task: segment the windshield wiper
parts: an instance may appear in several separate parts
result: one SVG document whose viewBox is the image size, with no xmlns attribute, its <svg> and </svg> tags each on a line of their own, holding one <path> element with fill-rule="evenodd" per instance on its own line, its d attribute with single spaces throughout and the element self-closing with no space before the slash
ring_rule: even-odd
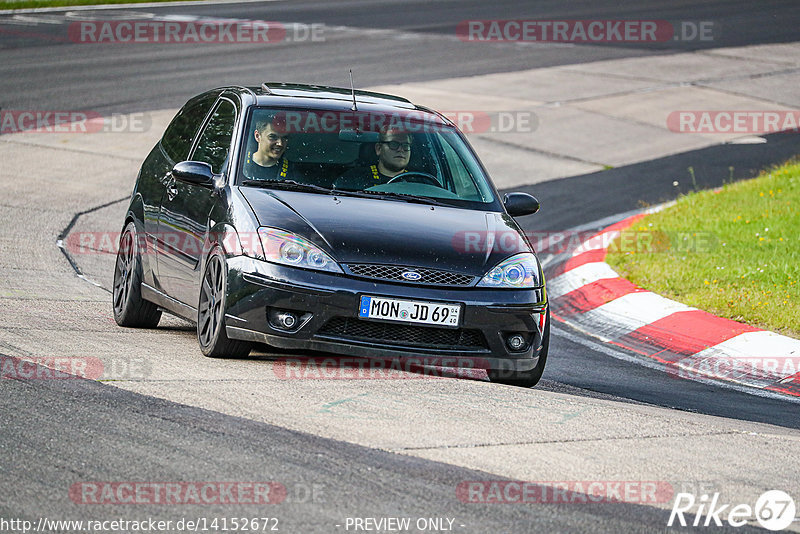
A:
<svg viewBox="0 0 800 534">
<path fill-rule="evenodd" d="M 310 184 L 301 183 L 293 180 L 270 180 L 244 179 L 241 185 L 280 189 L 294 191 L 311 192 L 334 195 L 367 198 L 389 198 L 408 202 L 442 206 L 448 205 L 429 197 L 391 192 L 371 191 L 366 190 L 356 191 L 351 191 L 335 189 L 331 189 L 321 186 Z"/>
<path fill-rule="evenodd" d="M 312 192 L 328 194 L 332 193 L 331 189 L 317 185 L 301 183 L 293 180 L 270 180 L 244 179 L 241 185 L 269 188 L 288 190 L 293 191 Z"/>
<path fill-rule="evenodd" d="M 348 191 L 332 190 L 336 194 L 344 194 L 368 198 L 376 198 L 374 197 L 395 199 L 413 203 L 417 203 L 441 206 L 448 206 L 448 204 L 441 202 L 430 197 L 421 196 L 401 193 L 363 190 L 359 191 Z"/>
</svg>

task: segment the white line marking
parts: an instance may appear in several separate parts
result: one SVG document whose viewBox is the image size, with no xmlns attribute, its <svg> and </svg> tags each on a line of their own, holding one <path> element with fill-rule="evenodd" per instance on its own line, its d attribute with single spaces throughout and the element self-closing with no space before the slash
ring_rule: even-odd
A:
<svg viewBox="0 0 800 534">
<path fill-rule="evenodd" d="M 609 265 L 604 262 L 591 262 L 579 266 L 552 279 L 547 281 L 548 292 L 551 298 L 555 298 L 566 294 L 598 280 L 619 278 L 619 276 Z"/>
<path fill-rule="evenodd" d="M 582 314 L 569 318 L 578 322 L 598 323 L 606 339 L 615 339 L 677 312 L 696 310 L 696 309 L 668 299 L 652 292 L 638 292 L 625 295 Z"/>
</svg>

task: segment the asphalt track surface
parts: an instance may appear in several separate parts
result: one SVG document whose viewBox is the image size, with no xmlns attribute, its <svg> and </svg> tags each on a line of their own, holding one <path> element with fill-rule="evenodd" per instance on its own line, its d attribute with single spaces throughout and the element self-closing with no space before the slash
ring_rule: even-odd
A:
<svg viewBox="0 0 800 534">
<path fill-rule="evenodd" d="M 243 506 L 155 507 L 104 506 L 94 514 L 64 498 L 64 488 L 82 480 L 278 480 L 299 491 L 275 512 L 288 532 L 335 532 L 346 516 L 456 517 L 462 532 L 527 532 L 533 530 L 575 532 L 653 532 L 665 528 L 668 511 L 635 504 L 518 506 L 466 505 L 453 497 L 459 481 L 497 479 L 498 475 L 352 443 L 134 393 L 110 385 L 84 380 L 47 381 L 1 380 L 0 385 L 2 471 L 0 517 L 53 518 L 158 516 L 162 518 L 266 515 Z M 534 48 L 503 44 L 482 48 L 480 57 L 452 36 L 457 22 L 468 19 L 517 18 L 715 20 L 723 29 L 714 47 L 796 41 L 800 8 L 796 2 L 639 2 L 599 4 L 588 2 L 356 2 L 301 2 L 149 8 L 145 11 L 344 26 L 346 30 L 331 30 L 324 48 L 311 43 L 293 43 L 266 48 L 251 45 L 214 47 L 117 45 L 110 49 L 64 42 L 64 28 L 55 24 L 0 24 L 0 106 L 7 109 L 88 109 L 128 113 L 180 106 L 187 98 L 208 87 L 229 84 L 257 84 L 266 79 L 346 84 L 346 70 L 356 64 L 357 85 L 364 86 L 455 77 L 703 48 L 704 43 L 612 46 L 549 46 Z M 554 328 L 549 363 L 539 390 L 587 399 L 611 400 L 716 416 L 742 424 L 761 423 L 792 429 L 800 428 L 797 404 L 689 381 L 677 381 L 659 372 L 612 357 L 581 333 Z M 764 145 L 716 147 L 603 172 L 600 176 L 555 180 L 527 188 L 542 200 L 542 212 L 524 221 L 527 230 L 564 229 L 637 208 L 641 200 L 654 203 L 673 199 L 680 191 L 663 179 L 664 168 L 695 166 L 700 187 L 718 186 L 728 177 L 732 160 L 740 179 L 797 153 L 797 136 L 783 136 Z M 191 329 L 172 323 L 164 343 L 191 341 Z M 316 483 L 326 488 L 324 496 L 306 499 L 300 490 Z M 361 31 L 386 31 L 386 40 L 363 42 Z M 419 32 L 436 41 L 401 38 L 391 32 Z M 98 205 L 64 206 L 74 214 Z M 3 217 L 15 214 L 2 205 Z"/>
<path fill-rule="evenodd" d="M 325 47 L 311 41 L 235 45 L 142 45 L 123 43 L 106 46 L 71 43 L 62 17 L 48 14 L 47 23 L 0 24 L 0 46 L 4 60 L 0 66 L 0 107 L 7 109 L 35 109 L 44 102 L 52 109 L 86 109 L 89 94 L 91 109 L 100 112 L 130 112 L 178 107 L 192 96 L 214 85 L 258 85 L 270 79 L 343 86 L 349 84 L 348 69 L 353 68 L 356 87 L 457 77 L 611 59 L 752 44 L 790 42 L 796 40 L 800 6 L 790 0 L 753 2 L 741 1 L 661 2 L 656 0 L 612 2 L 579 1 L 575 2 L 475 1 L 352 1 L 334 2 L 300 1 L 181 7 L 150 7 L 137 10 L 155 14 L 185 14 L 196 16 L 324 25 Z M 504 43 L 477 48 L 459 41 L 454 31 L 461 20 L 521 18 L 587 20 L 629 19 L 714 22 L 714 41 L 577 45 L 563 43 L 524 45 Z M 97 18 L 135 19 L 136 10 L 117 10 Z M 383 32 L 380 39 L 365 39 L 367 32 Z M 409 32 L 423 35 L 417 39 L 408 39 Z"/>
</svg>

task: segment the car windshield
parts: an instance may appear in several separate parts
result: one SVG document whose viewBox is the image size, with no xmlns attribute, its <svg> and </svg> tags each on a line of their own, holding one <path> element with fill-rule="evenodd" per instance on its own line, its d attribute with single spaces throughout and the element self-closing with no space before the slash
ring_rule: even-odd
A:
<svg viewBox="0 0 800 534">
<path fill-rule="evenodd" d="M 315 193 L 331 192 L 391 200 L 404 200 L 488 210 L 500 209 L 488 177 L 471 150 L 457 131 L 434 114 L 415 110 L 393 113 L 254 108 L 249 115 L 237 183 L 250 187 L 271 187 Z"/>
</svg>

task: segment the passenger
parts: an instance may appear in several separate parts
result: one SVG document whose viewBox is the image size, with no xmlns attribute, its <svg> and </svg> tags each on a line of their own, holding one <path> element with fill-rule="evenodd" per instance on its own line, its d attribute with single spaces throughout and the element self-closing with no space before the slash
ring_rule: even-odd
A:
<svg viewBox="0 0 800 534">
<path fill-rule="evenodd" d="M 252 154 L 248 151 L 247 158 L 245 162 L 244 171 L 245 177 L 253 179 L 280 181 L 294 178 L 294 166 L 285 156 L 289 141 L 289 136 L 279 122 L 273 115 L 256 120 L 255 124 L 254 137 L 257 143 L 257 150 Z"/>
<path fill-rule="evenodd" d="M 405 172 L 411 156 L 412 138 L 409 134 L 395 130 L 389 130 L 385 132 L 381 132 L 380 139 L 375 145 L 375 152 L 378 158 L 378 163 L 370 166 L 357 167 L 346 172 L 335 181 L 335 188 L 346 190 L 362 190 L 376 185 L 385 184 L 398 175 Z"/>
</svg>

